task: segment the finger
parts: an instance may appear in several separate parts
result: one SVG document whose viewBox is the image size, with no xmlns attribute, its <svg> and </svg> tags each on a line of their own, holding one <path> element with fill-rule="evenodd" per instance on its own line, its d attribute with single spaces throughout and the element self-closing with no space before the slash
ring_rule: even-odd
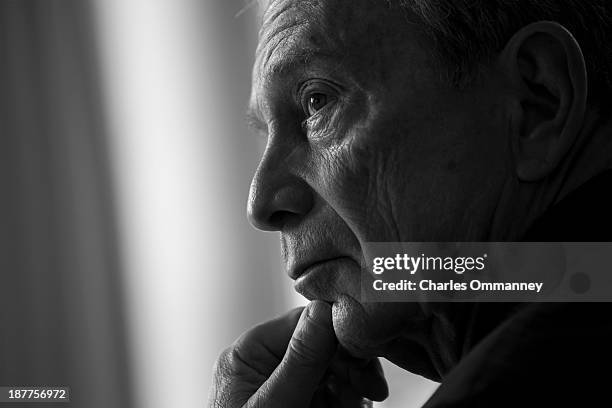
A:
<svg viewBox="0 0 612 408">
<path fill-rule="evenodd" d="M 343 408 L 361 408 L 363 400 L 361 391 L 356 390 L 351 384 L 344 382 L 334 375 L 330 375 L 327 381 L 328 401 L 331 401 L 329 406 Z"/>
<path fill-rule="evenodd" d="M 383 401 L 388 397 L 389 393 L 388 384 L 387 384 L 381 364 L 378 358 L 374 358 L 364 367 L 358 367 L 349 369 L 350 383 L 355 389 L 362 390 L 362 396 L 374 401 Z"/>
<path fill-rule="evenodd" d="M 209 393 L 209 407 L 240 407 L 265 383 L 281 361 L 286 350 L 303 308 L 297 308 L 280 317 L 258 325 L 244 333 L 233 345 L 222 352 L 215 363 L 213 380 Z"/>
<path fill-rule="evenodd" d="M 282 360 L 304 307 L 296 308 L 281 316 L 266 322 L 260 324 L 243 333 L 233 346 L 233 352 L 239 356 L 239 361 L 243 362 L 258 372 L 264 374 L 266 379 L 276 368 Z"/>
<path fill-rule="evenodd" d="M 330 393 L 325 385 L 320 385 L 322 386 L 318 387 L 313 396 L 310 403 L 309 408 L 329 408 L 334 407 L 333 402 L 331 399 Z"/>
<path fill-rule="evenodd" d="M 326 407 L 341 408 L 361 408 L 364 400 L 352 387 L 343 387 L 334 392 L 327 391 L 326 396 Z M 312 406 L 311 404 L 311 408 L 320 408 L 317 406 Z"/>
<path fill-rule="evenodd" d="M 281 362 L 269 378 L 249 401 L 248 406 L 264 406 L 272 408 L 281 407 L 307 407 L 326 371 L 337 349 L 337 341 L 333 329 L 330 304 L 320 301 L 311 301 L 304 310 L 290 340 L 285 354 Z"/>
<path fill-rule="evenodd" d="M 279 355 L 279 360 L 283 357 L 293 332 L 305 307 L 297 307 L 280 316 L 265 322 L 258 324 L 242 334 L 234 344 L 240 347 L 255 344 L 263 345 L 272 352 Z"/>
<path fill-rule="evenodd" d="M 388 386 L 379 359 L 375 358 L 367 360 L 357 358 L 350 356 L 347 352 L 340 349 L 330 366 L 329 371 L 336 375 L 340 381 L 350 384 L 357 390 L 360 390 L 361 395 L 375 401 L 382 401 L 388 397 Z"/>
<path fill-rule="evenodd" d="M 326 376 L 325 384 L 319 387 L 311 403 L 310 408 L 372 408 L 373 406 L 372 401 L 361 396 L 360 393 L 347 383 L 338 382 L 338 378 L 333 375 Z"/>
</svg>

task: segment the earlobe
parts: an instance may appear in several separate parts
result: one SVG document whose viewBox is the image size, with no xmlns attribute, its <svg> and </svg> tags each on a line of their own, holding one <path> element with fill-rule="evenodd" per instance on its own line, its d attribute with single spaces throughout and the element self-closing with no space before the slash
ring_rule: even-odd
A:
<svg viewBox="0 0 612 408">
<path fill-rule="evenodd" d="M 586 110 L 588 89 L 585 62 L 580 46 L 570 32 L 556 22 L 542 21 L 525 26 L 510 39 L 498 59 L 499 67 L 506 75 L 513 90 L 509 104 L 510 134 L 516 173 L 520 180 L 533 182 L 543 179 L 554 171 L 563 160 L 581 131 Z"/>
</svg>

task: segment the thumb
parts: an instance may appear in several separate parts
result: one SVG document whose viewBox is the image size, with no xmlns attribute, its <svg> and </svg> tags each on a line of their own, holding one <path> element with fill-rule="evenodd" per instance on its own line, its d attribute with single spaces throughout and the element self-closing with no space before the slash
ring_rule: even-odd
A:
<svg viewBox="0 0 612 408">
<path fill-rule="evenodd" d="M 269 378 L 252 397 L 246 406 L 286 407 L 290 406 L 296 408 L 309 406 L 311 398 L 319 385 L 337 349 L 337 341 L 333 328 L 331 306 L 323 301 L 312 301 L 304 309 L 294 331 L 283 359 Z"/>
</svg>

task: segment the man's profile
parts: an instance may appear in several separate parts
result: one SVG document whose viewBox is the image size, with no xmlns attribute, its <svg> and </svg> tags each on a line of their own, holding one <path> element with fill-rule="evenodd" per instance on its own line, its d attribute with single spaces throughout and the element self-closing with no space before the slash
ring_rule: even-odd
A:
<svg viewBox="0 0 612 408">
<path fill-rule="evenodd" d="M 423 0 L 273 0 L 260 4 L 263 16 L 254 66 L 249 116 L 254 128 L 267 137 L 267 145 L 251 186 L 247 213 L 252 225 L 264 231 L 280 231 L 283 259 L 297 291 L 312 301 L 308 306 L 249 330 L 218 359 L 209 404 L 213 407 L 360 407 L 364 399 L 383 400 L 389 393 L 377 357 L 383 357 L 409 371 L 443 383 L 425 407 L 557 406 L 593 403 L 606 393 L 596 367 L 611 367 L 612 322 L 607 304 L 478 304 L 369 303 L 360 301 L 360 272 L 363 267 L 363 246 L 368 242 L 611 241 L 612 129 L 609 101 L 612 96 L 612 4 L 602 0 L 447 1 Z"/>
</svg>

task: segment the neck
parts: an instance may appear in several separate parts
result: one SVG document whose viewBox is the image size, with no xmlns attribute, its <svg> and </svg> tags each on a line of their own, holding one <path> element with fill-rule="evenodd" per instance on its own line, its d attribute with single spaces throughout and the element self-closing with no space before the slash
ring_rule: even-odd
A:
<svg viewBox="0 0 612 408">
<path fill-rule="evenodd" d="M 515 177 L 508 181 L 499 200 L 489 239 L 491 241 L 518 241 L 524 238 L 526 232 L 541 216 L 583 184 L 608 169 L 612 169 L 612 121 L 608 121 L 601 116 L 591 112 L 587 116 L 582 132 L 562 164 L 544 180 L 536 183 L 523 183 Z M 483 306 L 477 303 L 457 303 L 450 309 L 443 304 L 429 304 L 428 318 L 420 330 L 407 330 L 406 334 L 389 347 L 385 356 L 395 364 L 431 379 L 438 381 L 477 343 L 522 305 L 509 303 L 490 303 Z"/>
<path fill-rule="evenodd" d="M 537 182 L 523 182 L 515 176 L 508 178 L 503 189 L 493 218 L 489 235 L 489 241 L 519 241 L 535 220 L 585 182 L 606 170 L 612 168 L 612 121 L 593 111 L 588 110 L 582 130 L 568 154 L 556 169 L 544 179 Z"/>
<path fill-rule="evenodd" d="M 612 122 L 608 118 L 596 113 L 591 113 L 588 117 L 588 125 L 572 150 L 564 166 L 562 166 L 562 171 L 564 182 L 559 182 L 558 190 L 558 194 L 553 204 L 557 203 L 581 185 L 602 172 L 612 168 Z"/>
</svg>

